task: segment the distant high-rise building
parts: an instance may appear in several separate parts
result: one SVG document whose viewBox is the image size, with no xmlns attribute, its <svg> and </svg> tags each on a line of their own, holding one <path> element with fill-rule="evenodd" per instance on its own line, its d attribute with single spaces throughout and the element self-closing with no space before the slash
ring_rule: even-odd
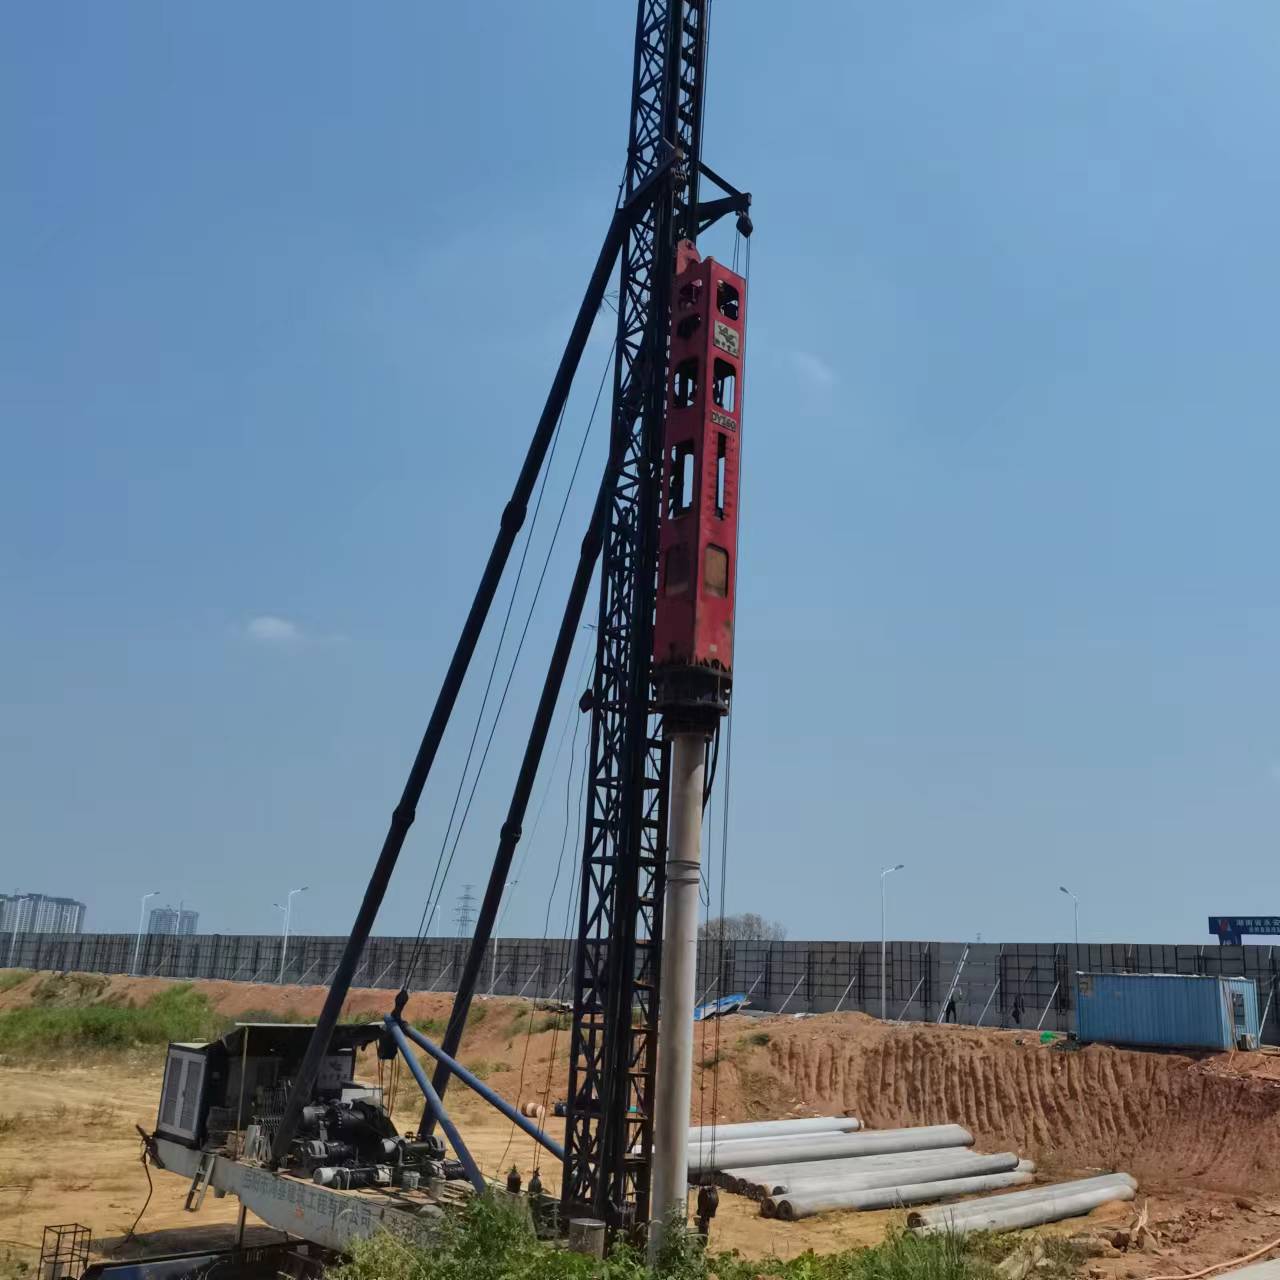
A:
<svg viewBox="0 0 1280 1280">
<path fill-rule="evenodd" d="M 0 894 L 0 933 L 34 933 L 49 934 L 78 933 L 82 930 L 86 908 L 85 904 L 74 899 L 40 894 Z"/>
<path fill-rule="evenodd" d="M 198 922 L 198 912 L 189 909 L 166 906 L 152 909 L 149 914 L 148 933 L 182 936 L 195 935 Z"/>
</svg>

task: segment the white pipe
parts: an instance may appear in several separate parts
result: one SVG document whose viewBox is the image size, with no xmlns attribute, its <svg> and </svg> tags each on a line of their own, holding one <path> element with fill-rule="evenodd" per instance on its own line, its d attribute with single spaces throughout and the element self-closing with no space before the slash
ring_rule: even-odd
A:
<svg viewBox="0 0 1280 1280">
<path fill-rule="evenodd" d="M 797 1177 L 817 1177 L 820 1169 L 828 1176 L 860 1174 L 886 1168 L 912 1168 L 924 1165 L 937 1158 L 937 1151 L 917 1155 L 900 1153 L 773 1166 L 758 1166 L 746 1169 L 721 1170 L 717 1178 L 719 1185 L 751 1197 L 784 1192 Z M 959 1155 L 962 1149 L 948 1149 Z"/>
<path fill-rule="evenodd" d="M 785 1008 L 795 994 L 799 987 L 805 980 L 805 976 L 802 976 L 795 984 L 776 1012 L 779 1015 L 784 1012 Z"/>
<path fill-rule="evenodd" d="M 748 1144 L 764 1146 L 772 1154 L 780 1152 L 786 1144 L 795 1142 L 839 1146 L 853 1139 L 858 1149 L 842 1154 L 882 1154 L 886 1152 L 924 1150 L 960 1145 L 972 1145 L 972 1134 L 960 1125 L 942 1124 L 929 1126 L 919 1126 L 846 1132 L 828 1130 L 811 1133 L 758 1138 L 729 1138 L 724 1143 L 728 1147 L 745 1149 Z M 807 1160 L 808 1156 L 799 1156 L 796 1160 Z"/>
<path fill-rule="evenodd" d="M 1014 1171 L 1020 1162 L 1016 1153 L 1000 1153 L 988 1156 L 972 1156 L 967 1159 L 937 1160 L 905 1165 L 889 1165 L 859 1173 L 842 1173 L 788 1178 L 782 1191 L 771 1190 L 771 1194 L 809 1195 L 819 1191 L 855 1190 L 887 1186 L 906 1181 L 934 1181 L 987 1174 L 991 1175 Z"/>
<path fill-rule="evenodd" d="M 915 1153 L 895 1153 L 804 1162 L 793 1162 L 721 1170 L 726 1178 L 750 1185 L 785 1186 L 797 1178 L 810 1178 L 822 1176 L 853 1175 L 882 1168 L 925 1164 L 936 1161 L 945 1155 L 968 1156 L 974 1160 L 980 1157 L 963 1148 L 944 1148 Z"/>
<path fill-rule="evenodd" d="M 835 1013 L 839 1012 L 846 998 L 859 976 L 859 971 L 856 969 L 840 998 L 837 1002 L 833 1011 Z M 860 964 L 865 946 L 865 943 L 860 943 L 858 957 L 859 964 Z"/>
<path fill-rule="evenodd" d="M 744 1140 L 716 1144 L 716 1152 L 690 1153 L 689 1174 L 730 1167 L 743 1167 L 765 1163 L 820 1160 L 829 1158 L 922 1150 L 931 1148 L 973 1145 L 973 1136 L 957 1124 L 862 1133 L 801 1135 L 790 1138 Z"/>
<path fill-rule="evenodd" d="M 862 1129 L 861 1122 L 856 1118 L 845 1116 L 824 1117 L 700 1126 L 690 1127 L 688 1140 L 691 1145 L 701 1140 L 727 1141 L 824 1132 L 852 1132 Z"/>
<path fill-rule="evenodd" d="M 980 1159 L 982 1155 L 966 1148 L 940 1147 L 907 1152 L 895 1152 L 808 1161 L 794 1161 L 767 1164 L 731 1170 L 740 1176 L 779 1177 L 800 1175 L 806 1177 L 814 1176 L 820 1171 L 834 1173 L 862 1171 L 888 1165 L 925 1163 L 943 1158 Z"/>
<path fill-rule="evenodd" d="M 656 1073 L 654 1091 L 656 1101 L 653 1137 L 650 1249 L 651 1262 L 660 1252 L 667 1226 L 686 1224 L 690 1167 L 688 1135 L 692 1092 L 694 1003 L 696 998 L 701 828 L 703 813 L 706 737 L 703 732 L 667 732 L 671 744 L 669 845 L 665 869 L 665 894 Z"/>
<path fill-rule="evenodd" d="M 807 1167 L 814 1172 L 800 1172 L 758 1182 L 741 1181 L 744 1194 L 750 1197 L 793 1195 L 808 1195 L 817 1191 L 836 1191 L 865 1189 L 889 1185 L 1002 1173 L 1016 1170 L 1031 1172 L 1035 1166 L 1024 1169 L 1015 1153 L 1003 1153 L 993 1156 L 981 1156 L 954 1150 L 950 1160 L 942 1152 L 927 1160 L 883 1164 L 870 1168 L 821 1172 L 822 1162 Z"/>
<path fill-rule="evenodd" d="M 839 1138 L 850 1136 L 860 1131 L 823 1130 L 809 1133 L 767 1135 L 753 1138 L 715 1138 L 714 1142 L 717 1152 L 722 1148 L 726 1149 L 730 1154 L 743 1148 L 744 1144 L 750 1142 L 772 1152 L 782 1150 L 780 1144 L 808 1138 L 814 1139 Z M 710 1133 L 703 1137 L 692 1137 L 688 1144 L 690 1151 L 709 1149 L 714 1143 Z M 773 1163 L 771 1159 L 760 1163 Z"/>
<path fill-rule="evenodd" d="M 859 1190 L 812 1192 L 799 1195 L 793 1194 L 765 1201 L 762 1207 L 763 1216 L 775 1216 L 786 1221 L 792 1221 L 826 1211 L 840 1209 L 872 1210 L 892 1208 L 951 1196 L 996 1190 L 1005 1187 L 1029 1183 L 1033 1176 L 1030 1172 L 1008 1171 L 1001 1173 L 877 1187 Z M 773 1213 L 765 1212 L 772 1203 Z"/>
<path fill-rule="evenodd" d="M 979 1201 L 914 1212 L 908 1217 L 908 1227 L 943 1224 L 961 1217 L 984 1214 L 989 1207 L 1002 1208 L 1020 1205 L 1064 1192 L 1073 1193 L 1118 1185 L 1136 1191 L 1136 1181 L 1126 1173 L 1117 1172 L 1055 1184 L 1046 1184 L 1024 1191 Z"/>
<path fill-rule="evenodd" d="M 1084 1215 L 1108 1202 L 1132 1200 L 1136 1194 L 1134 1188 L 1122 1182 L 1113 1182 L 1108 1185 L 1072 1192 L 1055 1192 L 1036 1200 L 1003 1208 L 991 1207 L 984 1212 L 955 1217 L 950 1221 L 930 1224 L 914 1229 L 918 1235 L 946 1233 L 963 1234 L 975 1231 L 1003 1231 L 1040 1225 Z M 993 1204 L 1005 1197 L 992 1197 Z"/>
</svg>

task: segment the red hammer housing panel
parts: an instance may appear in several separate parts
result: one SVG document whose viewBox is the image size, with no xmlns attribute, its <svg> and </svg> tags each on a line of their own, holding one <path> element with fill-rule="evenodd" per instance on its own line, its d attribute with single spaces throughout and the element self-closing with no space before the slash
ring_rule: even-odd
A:
<svg viewBox="0 0 1280 1280">
<path fill-rule="evenodd" d="M 702 261 L 688 242 L 680 247 L 672 310 L 669 399 L 665 424 L 659 574 L 654 637 L 654 670 L 661 708 L 668 713 L 681 708 L 724 714 L 732 680 L 745 304 L 745 279 L 710 258 Z"/>
</svg>

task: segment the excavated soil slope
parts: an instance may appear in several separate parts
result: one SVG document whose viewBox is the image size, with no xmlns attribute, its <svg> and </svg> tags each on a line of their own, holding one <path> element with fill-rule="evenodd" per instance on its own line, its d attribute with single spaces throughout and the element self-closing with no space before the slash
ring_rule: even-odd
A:
<svg viewBox="0 0 1280 1280">
<path fill-rule="evenodd" d="M 1128 1169 L 1150 1189 L 1175 1187 L 1245 1194 L 1280 1193 L 1280 1170 L 1271 1158 L 1280 1145 L 1280 1057 L 1272 1052 L 1206 1056 L 1041 1044 L 1034 1033 L 881 1023 L 858 1013 L 798 1019 L 734 1017 L 696 1030 L 694 1123 L 849 1111 L 874 1127 L 959 1122 L 970 1128 L 983 1150 L 1015 1150 L 1038 1161 L 1046 1172 L 1065 1173 L 1106 1167 Z M 512 1100 L 563 1098 L 566 1083 L 568 1036 L 544 1016 L 520 1018 L 529 1003 L 501 998 L 483 1001 L 463 1043 L 463 1060 L 482 1065 L 490 1084 Z M 202 981 L 196 984 L 223 1015 L 314 1017 L 323 1002 L 324 990 Z M 93 982 L 95 999 L 141 1001 L 168 985 L 163 980 L 116 978 Z M 378 1018 L 390 1005 L 390 992 L 354 990 L 346 1008 L 352 1018 Z M 435 994 L 414 996 L 408 1016 L 444 1023 L 452 997 Z M 28 1003 L 43 979 L 40 975 L 0 995 L 0 1009 Z"/>
<path fill-rule="evenodd" d="M 1220 1055 L 1198 1059 L 1181 1054 L 1133 1051 L 1100 1046 L 1041 1045 L 1035 1035 L 932 1026 L 886 1026 L 859 1014 L 791 1021 L 773 1019 L 751 1025 L 769 1035 L 768 1043 L 730 1056 L 720 1087 L 741 1094 L 738 1111 L 777 1110 L 778 1092 L 817 1112 L 849 1110 L 873 1127 L 959 1122 L 973 1130 L 979 1146 L 989 1150 L 1014 1150 L 1038 1160 L 1047 1171 L 1103 1167 L 1128 1169 L 1148 1187 L 1191 1184 L 1206 1189 L 1254 1193 L 1280 1190 L 1274 1154 L 1280 1141 L 1280 1081 L 1273 1077 L 1280 1059 L 1271 1053 Z"/>
</svg>

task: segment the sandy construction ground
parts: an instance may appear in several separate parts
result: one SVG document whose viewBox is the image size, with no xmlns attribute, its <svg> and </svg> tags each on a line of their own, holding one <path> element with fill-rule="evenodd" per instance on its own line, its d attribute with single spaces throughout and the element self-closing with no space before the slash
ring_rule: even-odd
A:
<svg viewBox="0 0 1280 1280">
<path fill-rule="evenodd" d="M 851 1111 L 875 1127 L 957 1121 L 972 1129 L 982 1150 L 1018 1150 L 1054 1179 L 1122 1167 L 1141 1182 L 1137 1204 L 1109 1206 L 1059 1231 L 1124 1231 L 1144 1201 L 1160 1242 L 1158 1253 L 1121 1252 L 1091 1263 L 1098 1275 L 1140 1277 L 1199 1267 L 1240 1255 L 1280 1235 L 1280 1171 L 1272 1161 L 1280 1136 L 1280 1058 L 1270 1054 L 1235 1054 L 1200 1059 L 1099 1048 L 1071 1051 L 1014 1033 L 917 1026 L 886 1027 L 859 1014 L 802 1019 L 737 1017 L 710 1029 L 697 1057 L 706 1064 L 691 1118 L 697 1123 Z M 0 1063 L 0 1258 L 30 1259 L 45 1224 L 79 1222 L 92 1228 L 96 1253 L 176 1250 L 230 1241 L 239 1204 L 209 1196 L 199 1214 L 184 1213 L 185 1181 L 153 1170 L 154 1192 L 133 1241 L 124 1239 L 149 1190 L 135 1126 L 153 1126 L 163 1065 L 157 1051 L 140 1051 L 104 1057 L 88 1066 Z M 462 1057 L 511 1100 L 563 1097 L 568 1035 L 521 1001 L 494 999 L 470 1029 Z M 830 1251 L 878 1241 L 896 1217 L 890 1213 L 834 1213 L 792 1224 L 763 1219 L 754 1203 L 723 1192 L 712 1244 L 754 1257 Z M 528 1178 L 536 1155 L 533 1142 L 468 1092 L 454 1087 L 448 1101 L 485 1171 L 499 1176 L 514 1162 Z M 310 1015 L 323 996 L 320 990 L 200 983 L 221 1013 Z M 406 1072 L 398 1081 L 394 1115 L 403 1128 L 415 1128 L 421 1101 Z M 142 999 L 163 984 L 153 979 L 112 983 L 110 997 Z M 448 997 L 415 997 L 411 1017 L 444 1019 Z M 381 1014 L 387 993 L 360 992 L 350 1002 L 354 1016 Z M 24 1003 L 24 986 L 0 995 L 0 1007 Z M 555 1190 L 558 1171 L 549 1159 L 542 1167 L 543 1181 Z M 257 1227 L 256 1239 L 277 1238 L 266 1227 Z"/>
</svg>

